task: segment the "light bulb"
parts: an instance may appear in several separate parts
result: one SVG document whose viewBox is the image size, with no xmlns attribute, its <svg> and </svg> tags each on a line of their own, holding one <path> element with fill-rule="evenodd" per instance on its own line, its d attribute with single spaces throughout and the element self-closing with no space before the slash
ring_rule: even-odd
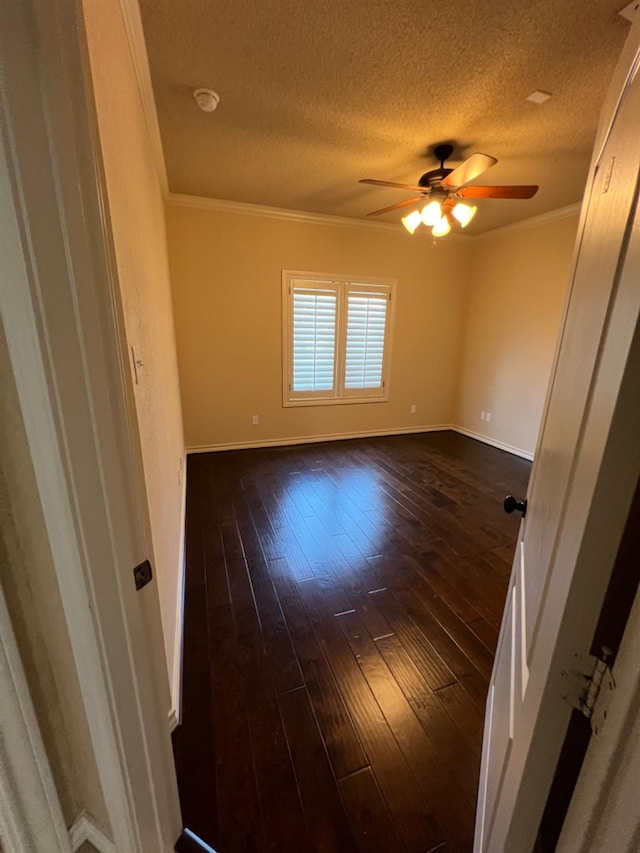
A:
<svg viewBox="0 0 640 853">
<path fill-rule="evenodd" d="M 454 207 L 452 211 L 453 215 L 458 221 L 463 228 L 471 221 L 477 211 L 477 207 L 458 202 Z"/>
<path fill-rule="evenodd" d="M 433 226 L 438 222 L 442 215 L 442 211 L 440 203 L 434 200 L 425 206 L 422 210 L 421 214 L 422 222 L 427 226 Z"/>
<path fill-rule="evenodd" d="M 447 235 L 451 231 L 451 226 L 446 216 L 442 216 L 435 224 L 432 229 L 432 234 L 434 237 L 438 237 Z"/>
<path fill-rule="evenodd" d="M 402 223 L 406 229 L 412 235 L 418 227 L 422 221 L 419 211 L 415 210 L 410 213 L 402 218 Z"/>
</svg>

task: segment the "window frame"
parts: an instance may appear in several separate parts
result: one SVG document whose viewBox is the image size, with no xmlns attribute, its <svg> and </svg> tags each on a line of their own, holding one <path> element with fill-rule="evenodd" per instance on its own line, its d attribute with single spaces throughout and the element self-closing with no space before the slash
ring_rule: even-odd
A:
<svg viewBox="0 0 640 853">
<path fill-rule="evenodd" d="M 397 283 L 396 279 L 361 276 L 351 276 L 292 270 L 282 270 L 282 331 L 283 353 L 282 371 L 283 389 L 283 407 L 356 404 L 382 402 L 389 402 L 391 364 Z M 297 392 L 292 391 L 293 379 L 293 290 L 295 282 L 302 282 L 335 291 L 337 295 L 334 370 L 334 389 L 330 392 L 321 391 Z M 388 294 L 389 300 L 386 314 L 382 366 L 382 387 L 373 389 L 345 389 L 345 370 L 348 312 L 348 295 L 360 289 L 365 292 L 373 287 Z"/>
</svg>

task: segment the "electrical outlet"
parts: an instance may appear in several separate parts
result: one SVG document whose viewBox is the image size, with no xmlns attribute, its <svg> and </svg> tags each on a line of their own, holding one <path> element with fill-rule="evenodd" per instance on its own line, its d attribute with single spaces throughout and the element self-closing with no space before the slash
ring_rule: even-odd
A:
<svg viewBox="0 0 640 853">
<path fill-rule="evenodd" d="M 253 415 L 252 418 L 252 424 L 254 425 L 258 425 L 259 423 L 259 415 Z"/>
<path fill-rule="evenodd" d="M 483 422 L 486 418 L 486 413 L 485 411 L 481 411 L 480 416 L 480 418 Z"/>
<path fill-rule="evenodd" d="M 491 412 L 486 412 L 486 416 L 485 418 L 486 422 L 492 421 L 491 420 Z"/>
<path fill-rule="evenodd" d="M 412 404 L 410 408 L 410 412 L 411 414 L 415 414 L 417 410 L 416 404 Z"/>
</svg>

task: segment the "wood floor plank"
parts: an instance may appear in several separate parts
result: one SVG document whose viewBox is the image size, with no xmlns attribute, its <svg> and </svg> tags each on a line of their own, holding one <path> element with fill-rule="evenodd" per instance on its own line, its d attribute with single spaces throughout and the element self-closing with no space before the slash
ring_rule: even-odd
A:
<svg viewBox="0 0 640 853">
<path fill-rule="evenodd" d="M 374 601 L 375 605 L 382 614 L 389 625 L 409 652 L 416 665 L 429 685 L 435 689 L 454 683 L 457 679 L 455 674 L 406 610 L 396 599 L 394 592 L 388 589 L 380 593 L 376 593 Z"/>
<path fill-rule="evenodd" d="M 334 775 L 332 771 L 307 690 L 301 687 L 282 695 L 279 700 L 287 738 L 313 848 L 319 852 L 333 850 L 349 853 L 356 850 Z M 317 808 L 320 801 L 322 808 Z"/>
<path fill-rule="evenodd" d="M 398 745 L 373 694 L 333 616 L 329 615 L 318 582 L 311 581 L 303 585 L 303 599 L 312 623 L 322 643 L 377 780 L 400 836 L 409 851 L 423 851 L 443 841 L 442 831 L 433 815 L 425 810 L 417 781 Z"/>
<path fill-rule="evenodd" d="M 336 777 L 340 778 L 366 766 L 367 760 L 354 727 L 321 646 L 309 621 L 300 598 L 297 587 L 288 573 L 282 561 L 275 561 L 269 566 L 289 628 L 292 640 L 303 674 L 305 684 L 309 693 Z"/>
<path fill-rule="evenodd" d="M 255 634 L 238 643 L 239 676 L 243 684 L 245 705 L 253 754 L 254 767 L 266 840 L 265 850 L 291 850 L 310 847 L 310 841 L 281 718 L 276 693 L 268 668 L 264 666 L 263 650 L 258 638 Z"/>
<path fill-rule="evenodd" d="M 357 614 L 351 613 L 338 618 L 338 622 L 379 705 L 390 728 L 417 780 L 420 788 L 424 809 L 437 817 L 442 835 L 438 842 L 446 841 L 448 850 L 468 851 L 473 845 L 474 815 L 448 765 L 444 763 L 434 744 L 414 713 L 403 691 L 387 666 L 381 654 Z"/>
<path fill-rule="evenodd" d="M 390 851 L 401 851 L 406 849 L 398 837 L 384 801 L 370 767 L 367 767 L 340 780 L 339 785 L 359 853 L 390 853 Z"/>
<path fill-rule="evenodd" d="M 287 624 L 281 609 L 279 600 L 264 559 L 261 557 L 248 559 L 247 566 L 263 637 L 268 664 L 273 676 L 277 691 L 283 693 L 303 686 L 304 682 L 296 654 L 291 641 Z"/>
<path fill-rule="evenodd" d="M 525 494 L 530 463 L 467 438 L 446 432 L 193 455 L 187 462 L 187 492 L 183 724 L 173 735 L 182 811 L 189 826 L 214 848 L 226 853 L 374 851 L 424 853 L 444 841 L 443 853 L 470 853 L 486 694 L 519 524 L 501 510 L 504 493 Z"/>
<path fill-rule="evenodd" d="M 220 850 L 227 850 L 231 853 L 263 850 L 265 845 L 262 811 L 254 771 L 254 763 L 243 687 L 236 664 L 236 648 L 233 618 L 230 605 L 209 612 L 210 629 L 211 681 L 213 708 L 210 717 L 214 731 L 218 733 L 215 764 L 217 788 L 217 810 L 219 830 L 214 837 L 198 831 L 198 826 L 183 809 L 184 823 L 202 838 L 214 841 Z M 203 723 L 196 731 L 199 739 L 206 734 L 208 727 Z M 213 802 L 209 800 L 207 809 L 215 811 Z M 183 725 L 188 729 L 193 728 L 185 718 Z M 198 792 L 198 785 L 191 779 L 190 784 Z M 206 762 L 207 758 L 200 743 L 199 747 Z M 199 692 L 206 688 L 201 684 Z M 203 784 L 202 792 L 208 791 Z"/>
<path fill-rule="evenodd" d="M 471 807 L 475 808 L 479 777 L 479 756 L 474 749 L 470 749 L 467 739 L 461 736 L 461 729 L 456 726 L 437 693 L 433 692 L 426 683 L 404 647 L 396 637 L 392 636 L 375 642 L 389 668 L 423 727 L 440 752 L 443 761 L 454 773 Z"/>
</svg>

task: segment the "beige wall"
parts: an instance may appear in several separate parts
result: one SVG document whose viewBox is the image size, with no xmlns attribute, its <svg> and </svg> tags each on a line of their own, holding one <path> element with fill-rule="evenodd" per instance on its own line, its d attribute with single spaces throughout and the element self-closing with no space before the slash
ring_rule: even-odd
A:
<svg viewBox="0 0 640 853">
<path fill-rule="evenodd" d="M 166 209 L 186 443 L 188 448 L 390 430 L 402 430 L 451 423 L 460 343 L 464 288 L 469 272 L 469 246 L 462 240 L 452 240 L 432 249 L 429 239 L 397 232 L 288 221 L 187 207 L 170 204 Z M 282 407 L 282 311 L 281 274 L 283 269 L 362 276 L 387 277 L 398 279 L 389 402 L 291 408 Z M 253 414 L 259 415 L 259 426 L 252 426 Z M 409 414 L 412 403 L 418 408 L 416 414 Z"/>
<path fill-rule="evenodd" d="M 474 433 L 530 453 L 534 452 L 565 297 L 569 282 L 578 218 L 576 214 L 569 217 L 485 237 L 474 241 L 471 269 L 467 292 L 456 420 L 457 425 Z M 488 424 L 479 419 L 482 410 L 491 412 L 491 420 Z"/>
<path fill-rule="evenodd" d="M 36 714 L 65 820 L 69 826 L 80 811 L 86 810 L 103 830 L 108 830 L 109 824 L 85 714 L 49 544 L 19 402 L 3 331 L 0 325 L 0 576 Z"/>
<path fill-rule="evenodd" d="M 180 599 L 184 450 L 165 230 L 164 207 L 119 2 L 85 2 L 85 18 L 108 195 L 108 199 L 127 337 L 140 363 L 135 391 L 136 405 L 152 530 L 155 572 L 158 584 L 168 669 L 175 709 L 177 685 L 177 607 Z"/>
</svg>

